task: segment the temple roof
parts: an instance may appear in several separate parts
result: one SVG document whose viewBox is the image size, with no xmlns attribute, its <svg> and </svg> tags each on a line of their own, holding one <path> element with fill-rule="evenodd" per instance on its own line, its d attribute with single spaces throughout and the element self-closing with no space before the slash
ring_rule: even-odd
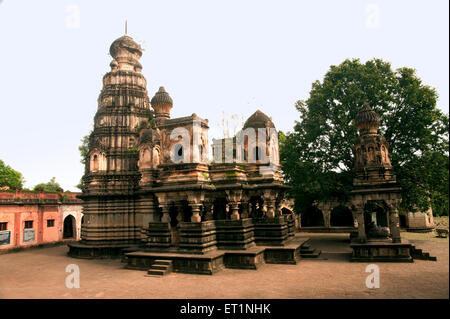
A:
<svg viewBox="0 0 450 319">
<path fill-rule="evenodd" d="M 124 48 L 131 52 L 137 52 L 140 58 L 142 55 L 142 50 L 141 46 L 134 41 L 130 36 L 126 35 L 125 35 L 121 37 L 120 37 L 113 42 L 110 47 L 110 53 L 113 58 L 116 58 L 118 51 L 119 48 Z"/>
<path fill-rule="evenodd" d="M 355 118 L 355 124 L 358 129 L 362 127 L 373 126 L 374 126 L 378 127 L 380 123 L 380 118 L 378 114 L 372 109 L 368 103 L 365 103 L 364 105 L 359 111 Z"/>
<path fill-rule="evenodd" d="M 265 114 L 259 110 L 258 110 L 250 116 L 245 123 L 243 128 L 260 128 L 271 127 L 275 128 L 275 126 L 269 117 Z"/>
<path fill-rule="evenodd" d="M 173 100 L 165 90 L 163 86 L 162 85 L 151 100 L 151 104 L 153 105 L 157 104 L 161 104 L 163 103 L 173 105 Z"/>
</svg>

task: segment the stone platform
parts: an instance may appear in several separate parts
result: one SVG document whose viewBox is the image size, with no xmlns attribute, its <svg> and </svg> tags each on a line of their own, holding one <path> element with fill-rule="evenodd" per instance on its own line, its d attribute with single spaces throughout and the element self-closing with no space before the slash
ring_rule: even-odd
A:
<svg viewBox="0 0 450 319">
<path fill-rule="evenodd" d="M 203 254 L 184 254 L 153 252 L 138 251 L 125 254 L 123 261 L 127 263 L 125 267 L 129 269 L 143 270 L 147 271 L 153 264 L 157 260 L 168 260 L 172 261 L 172 270 L 175 272 L 197 274 L 204 274 L 211 275 L 222 269 L 224 266 L 224 253 L 218 251 L 210 252 Z"/>
<path fill-rule="evenodd" d="M 294 237 L 286 242 L 283 246 L 256 246 L 243 250 L 216 250 L 198 254 L 186 253 L 175 248 L 171 248 L 167 252 L 153 251 L 146 249 L 142 249 L 130 252 L 124 254 L 122 261 L 126 263 L 125 268 L 143 270 L 148 270 L 156 260 L 167 260 L 172 261 L 173 271 L 175 272 L 197 274 L 206 274 L 211 275 L 219 271 L 224 268 L 243 269 L 257 269 L 265 263 L 276 264 L 296 264 L 301 258 L 301 247 L 306 244 L 309 238 L 298 238 Z"/>
<path fill-rule="evenodd" d="M 258 269 L 264 262 L 264 253 L 265 249 L 260 247 L 254 247 L 244 250 L 230 250 L 224 251 L 224 265 L 226 268 L 243 269 Z"/>
<path fill-rule="evenodd" d="M 353 250 L 351 261 L 356 262 L 377 262 L 375 261 L 383 262 L 413 262 L 413 259 L 411 255 L 411 251 L 412 245 L 406 239 L 402 239 L 400 243 L 393 243 L 390 239 L 386 240 L 370 240 L 365 243 L 360 243 L 357 238 L 352 238 L 350 246 Z"/>
<path fill-rule="evenodd" d="M 120 258 L 123 254 L 124 249 L 134 250 L 138 249 L 137 245 L 129 244 L 118 245 L 116 244 L 112 245 L 102 244 L 92 245 L 86 244 L 82 242 L 72 242 L 68 244 L 69 250 L 67 255 L 71 257 L 85 259 L 91 259 Z"/>
<path fill-rule="evenodd" d="M 296 264 L 301 258 L 301 250 L 302 246 L 306 244 L 309 240 L 309 238 L 294 238 L 288 241 L 285 245 L 281 246 L 266 246 L 264 250 L 264 258 L 266 263 L 275 264 Z"/>
</svg>

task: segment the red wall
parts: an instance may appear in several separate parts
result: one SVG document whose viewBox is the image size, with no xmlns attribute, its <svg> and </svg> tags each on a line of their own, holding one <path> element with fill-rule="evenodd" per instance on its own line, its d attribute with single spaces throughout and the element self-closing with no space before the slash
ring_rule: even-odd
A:
<svg viewBox="0 0 450 319">
<path fill-rule="evenodd" d="M 42 243 L 55 242 L 62 240 L 63 234 L 63 229 L 62 210 L 60 209 L 61 199 L 60 194 L 34 193 L 14 193 L 4 192 L 0 194 L 0 222 L 7 222 L 7 230 L 11 231 L 10 240 L 10 245 L 0 245 L 0 250 L 23 246 L 37 245 Z M 33 221 L 34 236 L 34 240 L 29 242 L 24 242 L 23 240 L 25 221 Z M 65 199 L 80 202 L 76 198 L 76 193 L 64 194 Z M 54 219 L 54 227 L 47 227 L 47 220 Z"/>
</svg>

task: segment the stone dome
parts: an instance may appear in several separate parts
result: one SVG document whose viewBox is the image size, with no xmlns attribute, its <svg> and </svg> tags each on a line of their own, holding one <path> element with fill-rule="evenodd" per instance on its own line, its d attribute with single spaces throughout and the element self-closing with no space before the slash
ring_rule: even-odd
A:
<svg viewBox="0 0 450 319">
<path fill-rule="evenodd" d="M 275 128 L 275 126 L 269 117 L 265 114 L 259 110 L 258 110 L 254 113 L 248 118 L 244 125 L 243 129 L 250 128 L 263 128 L 270 127 Z"/>
<path fill-rule="evenodd" d="M 368 103 L 365 103 L 364 105 L 359 111 L 355 118 L 355 122 L 356 128 L 364 133 L 365 132 L 372 132 L 370 133 L 376 132 L 380 124 L 380 118 L 378 114 L 372 109 Z"/>
<path fill-rule="evenodd" d="M 153 105 L 162 104 L 168 104 L 173 105 L 173 101 L 169 94 L 166 92 L 163 86 L 162 85 L 151 100 L 152 107 Z"/>
<path fill-rule="evenodd" d="M 142 50 L 141 46 L 134 41 L 130 36 L 126 35 L 124 35 L 113 42 L 110 47 L 110 53 L 113 58 L 116 58 L 120 48 L 123 48 L 133 53 L 137 53 L 140 58 L 142 55 Z"/>
</svg>

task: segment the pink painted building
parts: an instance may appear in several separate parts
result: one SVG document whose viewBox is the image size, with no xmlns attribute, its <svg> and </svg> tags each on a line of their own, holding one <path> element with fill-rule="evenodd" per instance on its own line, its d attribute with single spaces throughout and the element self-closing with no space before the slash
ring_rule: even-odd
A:
<svg viewBox="0 0 450 319">
<path fill-rule="evenodd" d="M 64 193 L 60 194 L 52 193 L 38 193 L 0 192 L 0 251 L 18 247 L 32 246 L 66 240 L 79 240 L 82 217 L 82 201 L 76 198 L 77 193 Z"/>
</svg>

